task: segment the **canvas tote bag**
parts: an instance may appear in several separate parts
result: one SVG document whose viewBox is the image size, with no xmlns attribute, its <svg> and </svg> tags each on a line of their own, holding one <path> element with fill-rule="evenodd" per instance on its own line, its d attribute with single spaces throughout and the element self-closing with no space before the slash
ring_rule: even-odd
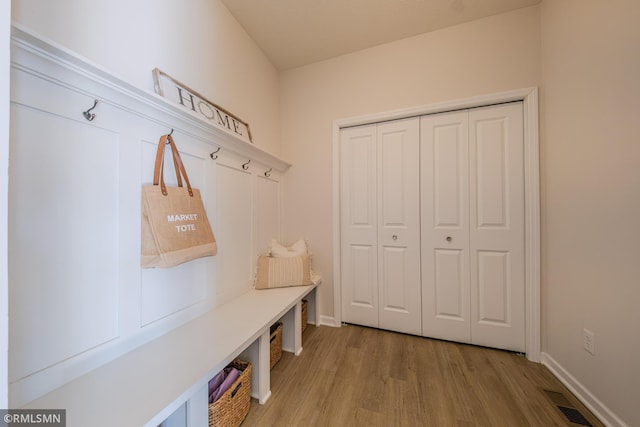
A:
<svg viewBox="0 0 640 427">
<path fill-rule="evenodd" d="M 171 135 L 163 135 L 159 141 L 155 161 L 153 185 L 142 186 L 142 239 L 141 264 L 142 268 L 161 267 L 172 267 L 197 258 L 216 255 L 217 251 L 217 244 L 206 214 L 199 190 L 191 187 L 185 168 L 175 143 Z M 178 187 L 166 187 L 164 179 L 164 153 L 167 143 L 170 147 L 177 178 Z"/>
</svg>

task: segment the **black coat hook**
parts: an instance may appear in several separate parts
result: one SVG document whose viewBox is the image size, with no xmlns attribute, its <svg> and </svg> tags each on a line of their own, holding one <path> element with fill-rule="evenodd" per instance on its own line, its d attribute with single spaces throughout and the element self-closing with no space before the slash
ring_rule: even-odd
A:
<svg viewBox="0 0 640 427">
<path fill-rule="evenodd" d="M 249 166 L 248 166 L 251 161 L 252 160 L 248 160 L 247 162 L 242 165 L 242 169 L 244 170 L 248 170 Z"/>
<path fill-rule="evenodd" d="M 216 160 L 218 157 L 217 153 L 221 150 L 221 147 L 218 147 L 214 152 L 210 153 L 210 155 L 211 159 Z"/>
<path fill-rule="evenodd" d="M 84 116 L 86 120 L 91 121 L 95 118 L 95 114 L 90 112 L 94 109 L 95 109 L 98 103 L 98 102 L 97 98 L 94 102 L 93 106 L 87 110 L 83 112 L 83 116 Z"/>
<path fill-rule="evenodd" d="M 264 176 L 266 177 L 270 177 L 272 170 L 272 169 L 271 167 L 268 171 L 264 172 Z"/>
</svg>

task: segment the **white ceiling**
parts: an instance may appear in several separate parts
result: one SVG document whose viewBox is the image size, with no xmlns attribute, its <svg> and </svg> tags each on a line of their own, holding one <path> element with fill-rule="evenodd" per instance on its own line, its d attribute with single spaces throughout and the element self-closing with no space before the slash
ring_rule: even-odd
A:
<svg viewBox="0 0 640 427">
<path fill-rule="evenodd" d="M 286 70 L 374 46 L 493 15 L 537 4 L 542 0 L 221 0 L 233 15 L 279 70 Z"/>
</svg>

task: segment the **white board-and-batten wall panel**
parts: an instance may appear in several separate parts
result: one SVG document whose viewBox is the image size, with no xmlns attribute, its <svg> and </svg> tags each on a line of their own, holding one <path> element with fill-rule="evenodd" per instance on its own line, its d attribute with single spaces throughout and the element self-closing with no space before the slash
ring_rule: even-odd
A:
<svg viewBox="0 0 640 427">
<path fill-rule="evenodd" d="M 14 26 L 12 35 L 9 218 L 9 299 L 10 315 L 9 340 L 9 404 L 17 408 L 101 365 L 213 309 L 220 304 L 251 289 L 256 257 L 271 237 L 280 237 L 280 181 L 289 164 L 151 93 L 138 89 L 68 51 Z M 152 182 L 155 152 L 160 136 L 172 131 L 193 186 L 200 189 L 219 248 L 217 256 L 195 260 L 171 269 L 140 269 L 141 186 Z M 165 176 L 169 184 L 177 182 L 171 161 L 166 162 Z M 91 122 L 82 115 L 98 99 Z"/>
</svg>

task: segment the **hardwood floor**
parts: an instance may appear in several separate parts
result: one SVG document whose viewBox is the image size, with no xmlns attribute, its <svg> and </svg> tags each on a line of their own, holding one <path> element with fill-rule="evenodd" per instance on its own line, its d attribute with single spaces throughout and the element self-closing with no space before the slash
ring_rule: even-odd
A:
<svg viewBox="0 0 640 427">
<path fill-rule="evenodd" d="M 304 332 L 303 353 L 297 357 L 285 352 L 271 372 L 271 397 L 265 405 L 259 405 L 254 399 L 243 426 L 489 426 L 578 426 L 567 421 L 543 390 L 562 392 L 593 426 L 602 426 L 543 365 L 530 362 L 523 356 L 508 352 L 424 338 L 350 325 L 339 328 L 310 326 Z"/>
</svg>

